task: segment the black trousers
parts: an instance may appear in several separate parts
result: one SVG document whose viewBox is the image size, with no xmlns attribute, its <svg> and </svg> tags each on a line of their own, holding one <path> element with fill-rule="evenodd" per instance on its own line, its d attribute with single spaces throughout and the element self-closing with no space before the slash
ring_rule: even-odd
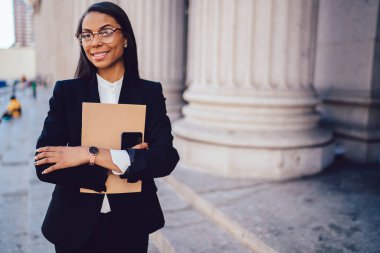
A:
<svg viewBox="0 0 380 253">
<path fill-rule="evenodd" d="M 63 247 L 56 245 L 55 246 L 56 253 L 147 253 L 148 247 L 149 234 L 139 235 L 131 235 L 126 238 L 122 238 L 115 227 L 111 220 L 110 213 L 105 214 L 101 214 L 95 229 L 88 242 L 84 246 L 79 249 L 75 250 L 68 250 Z"/>
</svg>

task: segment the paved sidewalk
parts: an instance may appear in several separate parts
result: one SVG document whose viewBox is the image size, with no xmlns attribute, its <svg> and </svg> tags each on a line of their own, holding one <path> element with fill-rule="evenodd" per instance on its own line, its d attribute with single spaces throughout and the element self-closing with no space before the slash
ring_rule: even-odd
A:
<svg viewBox="0 0 380 253">
<path fill-rule="evenodd" d="M 380 165 L 363 167 L 353 164 L 343 159 L 337 159 L 333 165 L 320 174 L 300 179 L 281 182 L 266 182 L 249 179 L 228 179 L 204 174 L 181 168 L 174 171 L 173 176 L 178 180 L 192 189 L 203 199 L 231 218 L 277 252 L 287 252 L 291 253 L 306 252 L 335 253 L 343 252 L 380 253 Z M 223 220 L 215 221 L 223 225 Z"/>
<path fill-rule="evenodd" d="M 35 143 L 42 125 L 41 117 L 46 113 L 46 98 L 50 90 L 39 89 L 39 99 L 33 100 L 28 90 L 20 91 L 16 94 L 22 105 L 23 114 L 20 118 L 9 121 L 3 121 L 0 125 L 0 218 L 0 252 L 5 253 L 12 252 L 27 252 L 29 241 L 30 243 L 29 233 L 31 222 L 42 219 L 39 216 L 29 219 L 31 206 L 30 195 L 31 180 L 33 180 L 33 160 Z M 43 208 L 46 210 L 46 201 Z"/>
</svg>

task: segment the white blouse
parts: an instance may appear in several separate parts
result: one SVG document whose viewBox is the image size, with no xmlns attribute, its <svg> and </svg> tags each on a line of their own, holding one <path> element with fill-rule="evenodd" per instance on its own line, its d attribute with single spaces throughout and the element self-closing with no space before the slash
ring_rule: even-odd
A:
<svg viewBox="0 0 380 253">
<path fill-rule="evenodd" d="M 123 77 L 119 80 L 113 83 L 110 82 L 104 79 L 99 75 L 97 73 L 97 78 L 99 95 L 101 103 L 116 104 L 118 103 L 119 98 L 123 80 Z M 128 153 L 124 150 L 114 150 L 110 150 L 113 163 L 123 172 L 121 173 L 115 171 L 111 171 L 116 175 L 122 175 L 130 165 L 130 161 Z M 103 202 L 100 213 L 106 213 L 111 212 L 111 210 L 108 199 L 106 193 L 104 196 Z"/>
</svg>

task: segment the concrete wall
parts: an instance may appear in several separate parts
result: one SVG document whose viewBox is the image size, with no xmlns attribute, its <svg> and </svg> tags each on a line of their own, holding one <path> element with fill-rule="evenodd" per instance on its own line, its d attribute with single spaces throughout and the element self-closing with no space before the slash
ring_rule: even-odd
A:
<svg viewBox="0 0 380 253">
<path fill-rule="evenodd" d="M 371 163 L 378 162 L 380 158 L 380 59 L 379 35 L 380 31 L 379 10 L 379 0 L 358 1 L 354 0 L 320 0 L 318 29 L 316 53 L 315 84 L 323 100 L 322 114 L 325 122 L 329 124 L 334 131 L 335 140 L 347 158 L 362 163 Z"/>
<path fill-rule="evenodd" d="M 36 74 L 36 56 L 34 48 L 11 48 L 9 49 L 0 49 L 0 79 L 17 79 L 24 75 L 29 79 L 34 78 Z"/>
<path fill-rule="evenodd" d="M 325 93 L 332 89 L 343 89 L 366 94 L 370 94 L 372 77 L 372 69 L 374 62 L 374 52 L 378 13 L 379 4 L 378 0 L 361 1 L 353 0 L 321 0 L 319 6 L 318 28 L 316 58 L 315 77 L 315 84 L 317 89 L 321 92 Z"/>
</svg>

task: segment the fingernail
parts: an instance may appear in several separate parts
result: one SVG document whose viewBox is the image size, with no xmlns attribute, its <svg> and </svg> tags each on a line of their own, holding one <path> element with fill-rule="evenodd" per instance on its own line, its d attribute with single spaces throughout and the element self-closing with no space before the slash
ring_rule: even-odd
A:
<svg viewBox="0 0 380 253">
<path fill-rule="evenodd" d="M 39 149 L 36 149 L 35 152 L 39 152 Z"/>
<path fill-rule="evenodd" d="M 46 170 L 42 171 L 42 174 L 46 174 L 45 171 Z"/>
<path fill-rule="evenodd" d="M 37 165 L 38 162 L 36 161 L 35 160 L 34 165 Z"/>
</svg>

